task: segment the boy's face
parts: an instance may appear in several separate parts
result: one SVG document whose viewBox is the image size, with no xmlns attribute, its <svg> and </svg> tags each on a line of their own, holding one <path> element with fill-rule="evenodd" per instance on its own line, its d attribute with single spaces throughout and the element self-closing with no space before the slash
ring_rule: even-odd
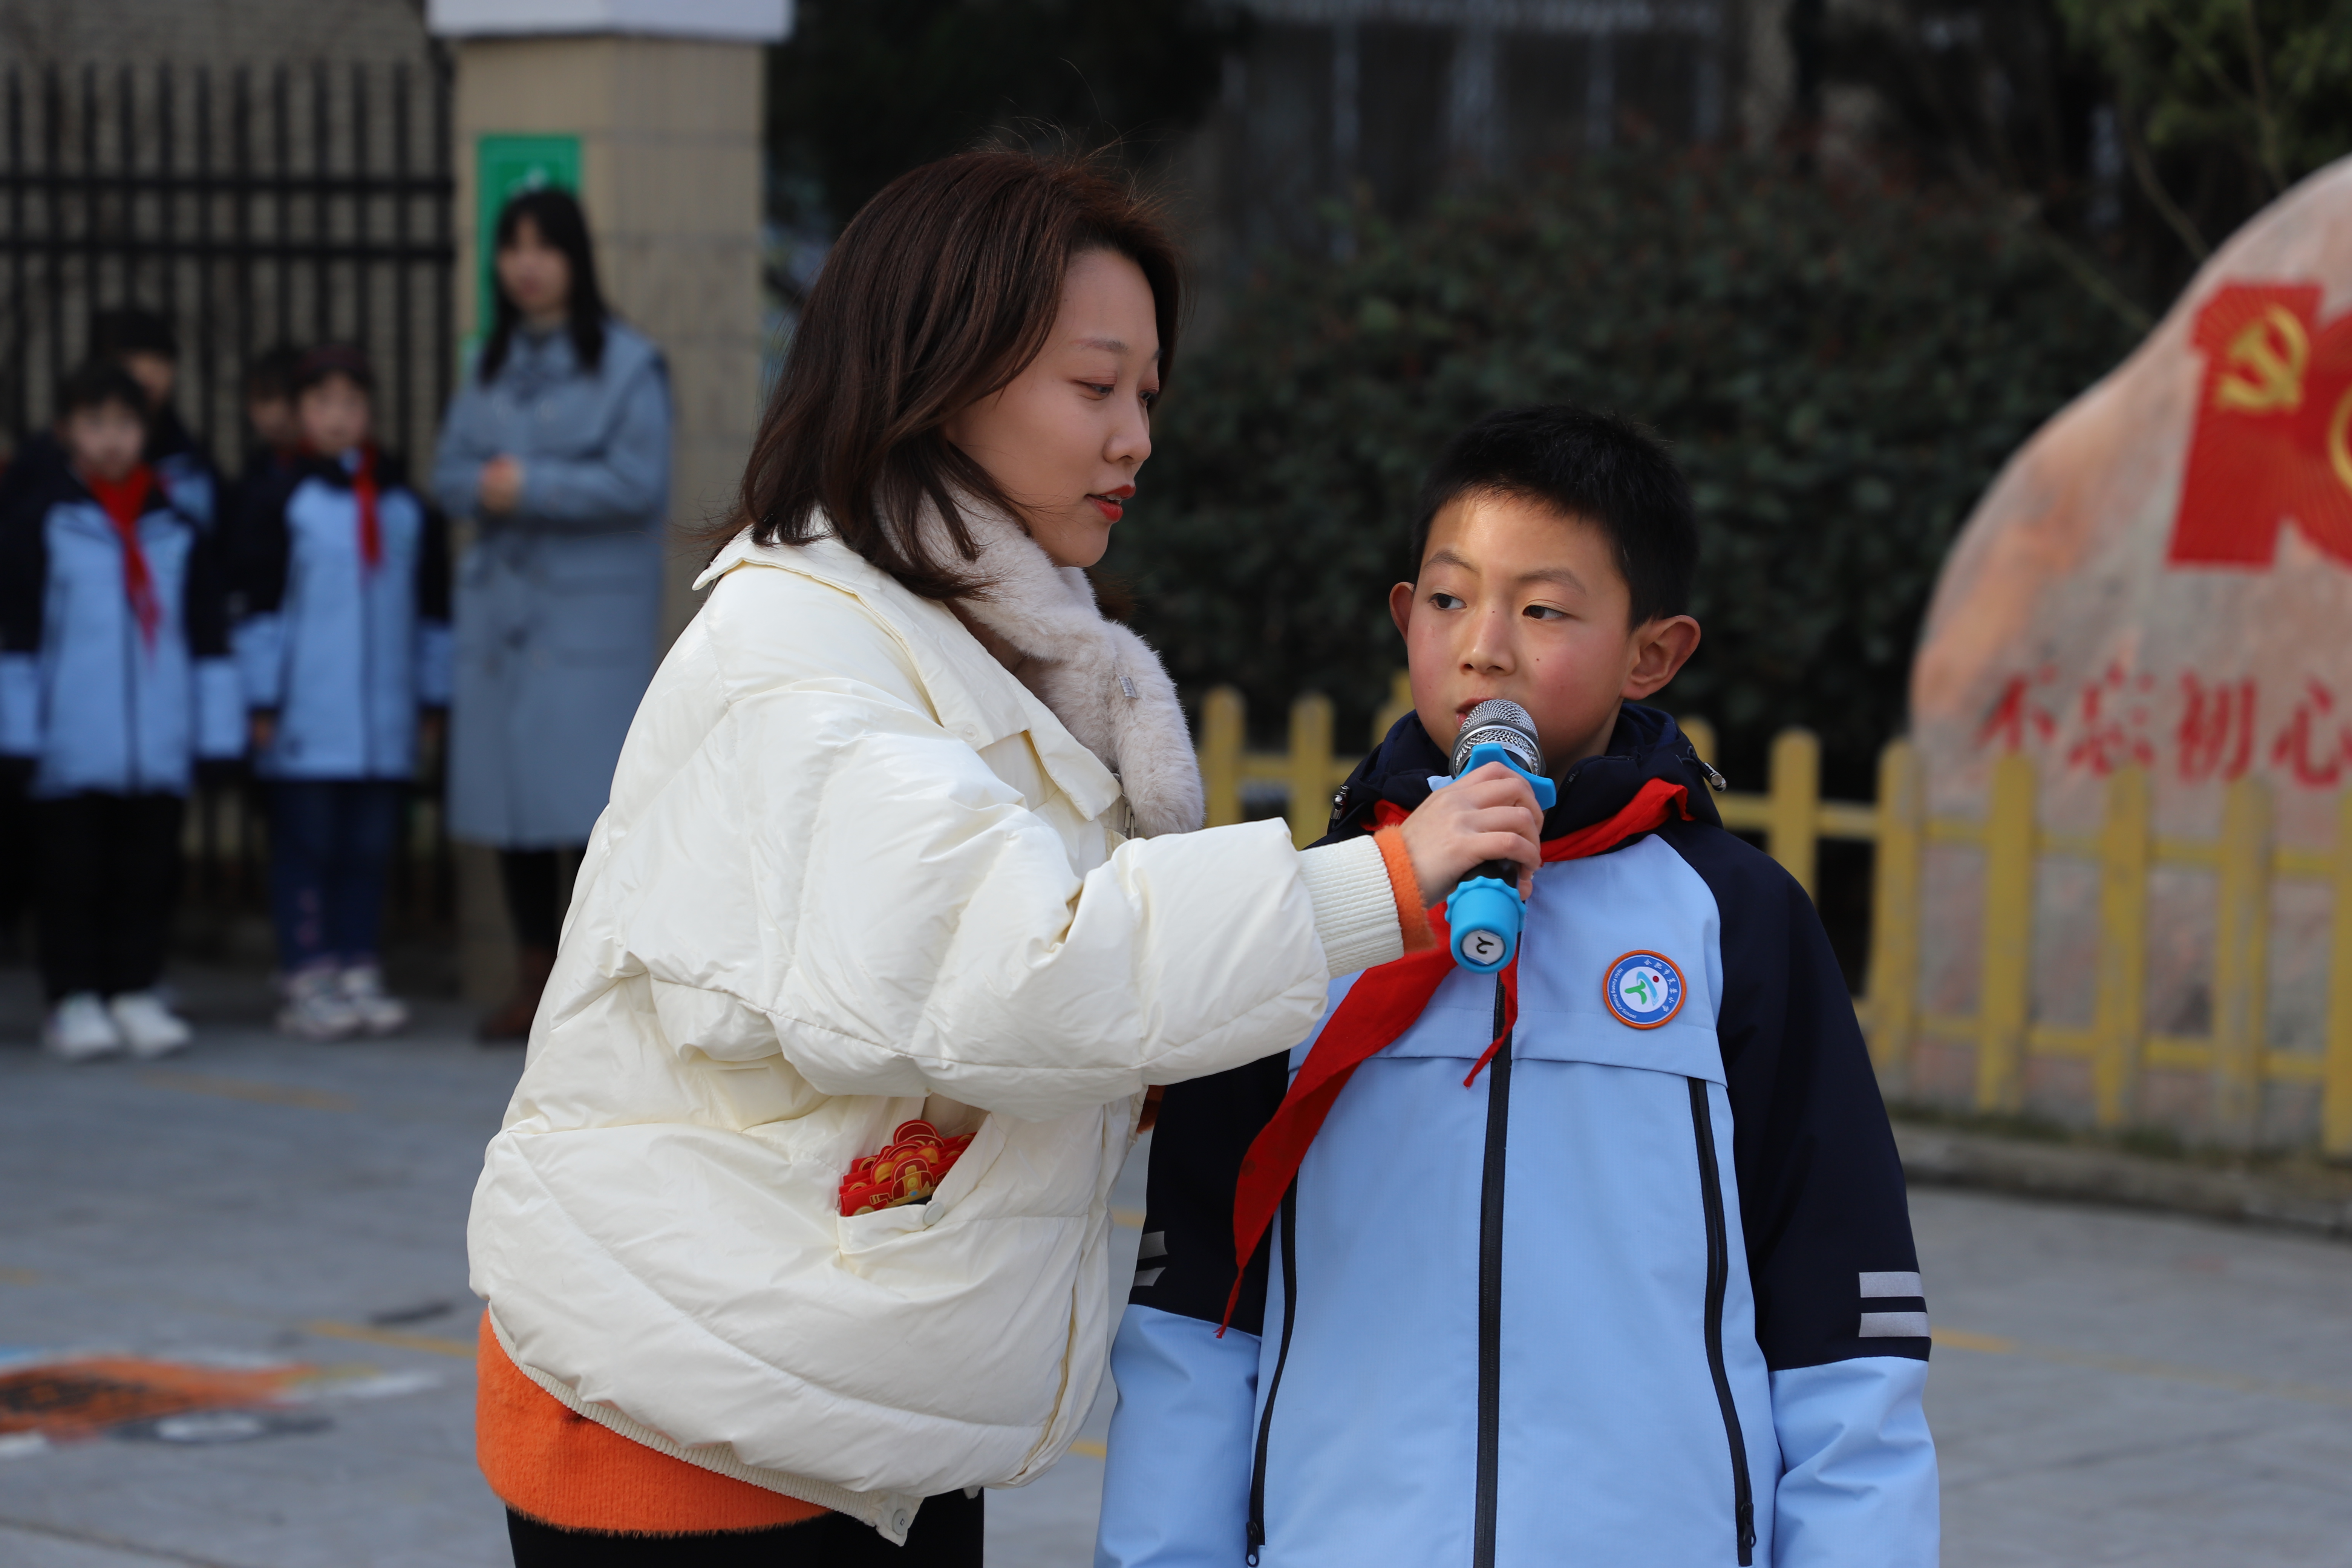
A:
<svg viewBox="0 0 2352 1568">
<path fill-rule="evenodd" d="M 283 396 L 254 397 L 246 405 L 248 419 L 257 437 L 270 447 L 283 448 L 298 446 L 302 436 L 292 399 Z"/>
<path fill-rule="evenodd" d="M 1601 528 L 1531 500 L 1494 492 L 1472 492 L 1452 501 L 1433 519 L 1417 582 L 1395 584 L 1390 608 L 1406 644 L 1415 709 L 1433 740 L 1449 750 L 1465 715 L 1481 700 L 1503 698 L 1525 707 L 1536 723 L 1549 769 L 1555 773 L 1606 749 L 1622 700 L 1647 698 L 1667 683 L 1698 645 L 1699 626 L 1688 615 L 1656 618 L 1637 626 L 1630 625 L 1631 593 Z"/>
<path fill-rule="evenodd" d="M 367 393 L 349 377 L 331 374 L 301 392 L 297 402 L 302 440 L 314 451 L 328 455 L 339 455 L 366 441 L 370 431 L 370 405 Z"/>
<path fill-rule="evenodd" d="M 145 445 L 146 426 L 141 412 L 114 400 L 70 411 L 60 423 L 58 432 L 75 468 L 82 477 L 110 483 L 121 481 L 139 461 Z"/>
</svg>

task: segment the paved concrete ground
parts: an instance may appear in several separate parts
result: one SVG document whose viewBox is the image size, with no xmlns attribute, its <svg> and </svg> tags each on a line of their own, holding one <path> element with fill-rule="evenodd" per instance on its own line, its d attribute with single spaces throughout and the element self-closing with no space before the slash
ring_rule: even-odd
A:
<svg viewBox="0 0 2352 1568">
<path fill-rule="evenodd" d="M 102 1441 L 42 1450 L 0 1439 L 0 1563 L 9 1568 L 134 1568 L 163 1563 L 243 1568 L 482 1568 L 505 1563 L 500 1513 L 470 1463 L 472 1300 L 464 1289 L 463 1221 L 482 1142 L 494 1128 L 520 1056 L 470 1047 L 455 1009 L 431 1008 L 415 1036 L 394 1043 L 310 1048 L 270 1037 L 251 981 L 193 976 L 190 1008 L 207 1027 L 198 1050 L 165 1064 L 62 1067 L 26 1047 L 35 1010 L 26 975 L 0 971 L 0 1359 L 69 1348 L 299 1362 L 335 1370 L 328 1393 L 287 1431 L 242 1442 Z M 2033 1564 L 2343 1564 L 2352 1552 L 2352 1247 L 2195 1222 L 1933 1190 L 1913 1203 L 1939 1338 L 1930 1408 L 1944 1456 L 1947 1563 L 1969 1568 Z M 1087 1563 L 1108 1398 L 1073 1456 L 1034 1487 L 990 1495 L 991 1558 L 1001 1568 L 1076 1568 Z M 1121 1182 L 1123 1216 L 1140 1207 L 1140 1161 Z"/>
</svg>

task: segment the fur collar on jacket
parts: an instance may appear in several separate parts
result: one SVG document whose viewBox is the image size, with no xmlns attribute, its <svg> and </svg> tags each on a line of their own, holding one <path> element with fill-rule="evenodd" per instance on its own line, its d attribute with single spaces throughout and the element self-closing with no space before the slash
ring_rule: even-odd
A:
<svg viewBox="0 0 2352 1568">
<path fill-rule="evenodd" d="M 953 610 L 976 637 L 1084 745 L 1118 776 L 1139 837 L 1193 830 L 1204 821 L 1204 795 L 1189 730 L 1175 689 L 1157 655 L 1135 632 L 1103 616 L 1083 570 L 1057 567 L 1022 527 L 992 509 L 967 502 L 962 512 L 978 553 L 971 573 L 990 584 L 981 595 L 953 601 Z M 935 512 L 926 514 L 924 541 L 939 560 L 958 556 Z"/>
</svg>

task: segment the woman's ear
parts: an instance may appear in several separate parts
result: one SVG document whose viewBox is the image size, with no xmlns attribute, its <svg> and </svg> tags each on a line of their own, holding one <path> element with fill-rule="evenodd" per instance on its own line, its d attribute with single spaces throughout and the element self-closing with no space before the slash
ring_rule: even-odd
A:
<svg viewBox="0 0 2352 1568">
<path fill-rule="evenodd" d="M 1694 654 L 1702 637 L 1699 623 L 1688 615 L 1656 618 L 1635 629 L 1632 637 L 1635 658 L 1620 694 L 1625 700 L 1643 700 L 1667 684 Z"/>
<path fill-rule="evenodd" d="M 1389 605 L 1393 621 L 1402 637 L 1409 637 L 1409 625 L 1416 584 L 1407 582 L 1399 582 L 1392 586 L 1389 598 Z"/>
</svg>

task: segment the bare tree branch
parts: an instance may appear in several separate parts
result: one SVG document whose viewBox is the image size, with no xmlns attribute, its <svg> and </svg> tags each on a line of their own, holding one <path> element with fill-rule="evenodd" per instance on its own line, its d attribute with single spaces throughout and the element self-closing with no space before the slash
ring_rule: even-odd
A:
<svg viewBox="0 0 2352 1568">
<path fill-rule="evenodd" d="M 2245 29 L 2254 100 L 2259 161 L 2271 180 L 2273 195 L 2284 191 L 2287 183 L 2280 150 L 2276 118 L 2270 101 L 2265 57 L 2254 0 L 2241 0 L 2240 8 Z"/>
<path fill-rule="evenodd" d="M 2119 105 L 2116 118 L 2136 180 L 2149 203 L 2200 263 L 2210 254 L 2210 247 L 2188 215 L 2173 199 L 2158 174 L 2133 115 Z"/>
</svg>

